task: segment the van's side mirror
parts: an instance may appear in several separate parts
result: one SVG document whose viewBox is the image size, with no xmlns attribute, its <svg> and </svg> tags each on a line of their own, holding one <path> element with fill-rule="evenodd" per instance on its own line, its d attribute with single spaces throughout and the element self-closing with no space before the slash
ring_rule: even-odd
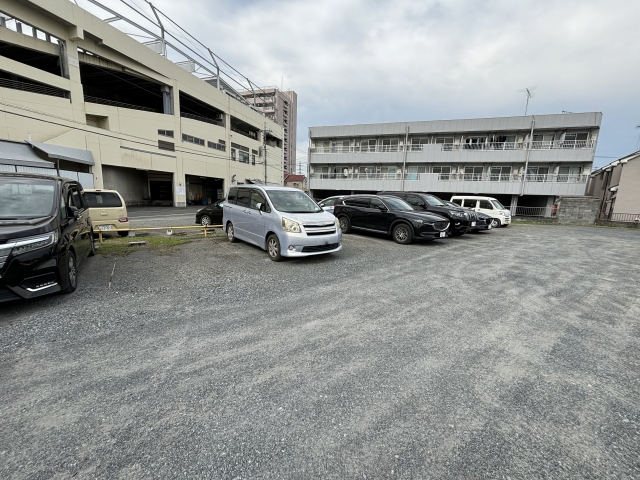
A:
<svg viewBox="0 0 640 480">
<path fill-rule="evenodd" d="M 68 216 L 72 217 L 76 220 L 79 216 L 79 211 L 77 207 L 73 206 L 69 206 L 68 209 Z"/>
<path fill-rule="evenodd" d="M 385 212 L 388 211 L 387 207 L 382 205 L 378 206 L 378 208 L 381 212 Z"/>
</svg>

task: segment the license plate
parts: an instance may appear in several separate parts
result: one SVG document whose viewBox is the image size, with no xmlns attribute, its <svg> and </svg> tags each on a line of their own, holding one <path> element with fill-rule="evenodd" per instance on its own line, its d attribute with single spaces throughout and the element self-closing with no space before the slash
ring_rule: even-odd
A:
<svg viewBox="0 0 640 480">
<path fill-rule="evenodd" d="M 103 226 L 99 226 L 99 230 L 103 231 L 112 230 L 112 225 L 101 225 Z"/>
<path fill-rule="evenodd" d="M 446 237 L 446 232 L 440 232 L 440 237 Z"/>
<path fill-rule="evenodd" d="M 474 226 L 476 226 L 476 222 L 474 221 L 472 222 L 471 223 L 472 228 Z"/>
</svg>

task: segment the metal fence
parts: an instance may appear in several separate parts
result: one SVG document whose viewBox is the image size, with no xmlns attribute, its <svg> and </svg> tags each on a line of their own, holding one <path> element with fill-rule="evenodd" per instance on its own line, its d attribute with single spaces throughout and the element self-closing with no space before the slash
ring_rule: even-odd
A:
<svg viewBox="0 0 640 480">
<path fill-rule="evenodd" d="M 15 80 L 0 78 L 0 87 L 18 90 L 64 98 L 68 98 L 68 92 L 60 88 L 32 83 L 23 82 Z"/>
<path fill-rule="evenodd" d="M 539 207 L 517 206 L 515 210 L 516 211 L 512 211 L 512 215 L 516 217 L 518 216 L 535 217 L 555 218 L 557 213 L 557 205 L 551 205 L 553 206 Z"/>
<path fill-rule="evenodd" d="M 602 219 L 613 221 L 626 222 L 640 222 L 640 213 L 613 213 L 606 216 L 605 215 Z"/>
</svg>

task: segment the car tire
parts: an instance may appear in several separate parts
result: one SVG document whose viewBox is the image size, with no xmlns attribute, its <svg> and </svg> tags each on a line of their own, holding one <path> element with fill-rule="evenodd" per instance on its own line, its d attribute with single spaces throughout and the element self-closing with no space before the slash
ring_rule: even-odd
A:
<svg viewBox="0 0 640 480">
<path fill-rule="evenodd" d="M 119 231 L 117 232 L 120 237 L 124 237 L 128 236 L 129 231 Z"/>
<path fill-rule="evenodd" d="M 397 243 L 405 245 L 411 243 L 413 239 L 413 232 L 411 226 L 405 223 L 399 223 L 393 228 L 392 235 L 393 239 Z"/>
<path fill-rule="evenodd" d="M 236 242 L 235 232 L 233 224 L 229 221 L 226 228 L 227 238 L 230 243 L 232 243 Z"/>
<path fill-rule="evenodd" d="M 92 229 L 90 236 L 90 249 L 88 255 L 88 257 L 92 257 L 94 256 L 96 252 L 95 247 L 95 239 L 94 234 Z"/>
<path fill-rule="evenodd" d="M 492 228 L 497 228 L 501 226 L 501 223 L 499 219 L 494 217 L 491 224 L 492 226 Z"/>
<path fill-rule="evenodd" d="M 278 238 L 276 234 L 271 234 L 267 239 L 267 252 L 270 259 L 277 262 L 282 259 L 280 247 L 280 243 Z"/>
<path fill-rule="evenodd" d="M 78 274 L 76 257 L 73 251 L 69 250 L 66 255 L 67 269 L 67 279 L 68 285 L 63 291 L 63 293 L 71 293 L 75 291 L 77 287 L 78 278 Z"/>
<path fill-rule="evenodd" d="M 342 231 L 342 233 L 347 233 L 351 230 L 351 226 L 349 218 L 345 216 L 340 216 L 339 219 L 340 226 Z"/>
<path fill-rule="evenodd" d="M 202 226 L 206 226 L 211 225 L 211 218 L 207 215 L 202 215 L 201 220 L 200 218 L 200 223 Z"/>
</svg>

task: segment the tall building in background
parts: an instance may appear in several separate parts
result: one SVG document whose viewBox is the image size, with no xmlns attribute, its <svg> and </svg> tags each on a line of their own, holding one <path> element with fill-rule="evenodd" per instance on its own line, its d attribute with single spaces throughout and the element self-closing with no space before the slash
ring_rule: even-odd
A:
<svg viewBox="0 0 640 480">
<path fill-rule="evenodd" d="M 283 128 L 283 175 L 296 173 L 296 142 L 297 108 L 297 95 L 295 91 L 282 91 L 273 85 L 269 87 L 263 87 L 255 91 L 255 98 L 253 91 L 241 91 L 240 94 L 251 104 L 255 105 L 260 111 L 264 112 L 266 117 L 270 119 Z"/>
</svg>

